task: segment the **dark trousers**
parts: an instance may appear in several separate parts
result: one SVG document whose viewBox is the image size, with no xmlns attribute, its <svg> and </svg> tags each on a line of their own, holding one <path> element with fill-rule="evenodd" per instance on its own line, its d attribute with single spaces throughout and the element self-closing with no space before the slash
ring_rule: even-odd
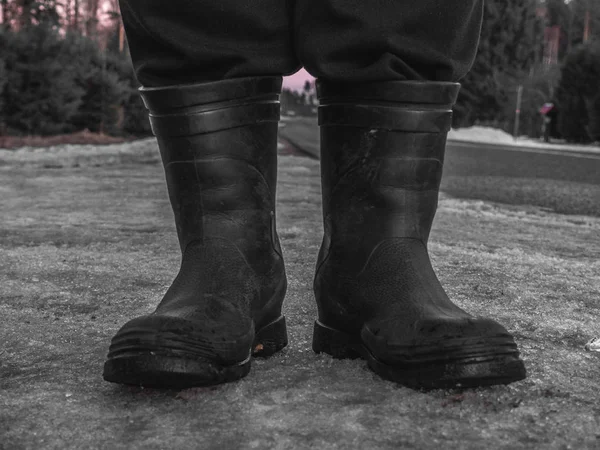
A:
<svg viewBox="0 0 600 450">
<path fill-rule="evenodd" d="M 351 82 L 405 80 L 458 81 L 468 72 L 475 56 L 481 27 L 483 0 L 119 0 L 134 67 L 139 81 L 143 86 L 155 86 L 214 81 L 230 78 L 271 75 L 291 75 L 303 66 L 314 77 L 335 81 Z"/>
</svg>

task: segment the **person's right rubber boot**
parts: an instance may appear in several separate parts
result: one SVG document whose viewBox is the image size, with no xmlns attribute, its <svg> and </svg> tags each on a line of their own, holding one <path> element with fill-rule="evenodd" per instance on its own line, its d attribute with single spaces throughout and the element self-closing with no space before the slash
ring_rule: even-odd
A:
<svg viewBox="0 0 600 450">
<path fill-rule="evenodd" d="M 451 110 L 459 89 L 458 83 L 396 81 L 353 84 L 317 80 L 321 134 L 321 161 L 324 225 L 325 233 L 317 264 L 314 286 L 319 313 L 314 332 L 313 349 L 340 358 L 362 357 L 368 361 L 369 367 L 384 378 L 417 388 L 439 388 L 503 384 L 523 379 L 526 372 L 513 338 L 503 326 L 491 319 L 474 317 L 451 302 L 434 273 L 427 250 L 427 243 L 438 200 L 447 132 L 451 122 Z"/>
<path fill-rule="evenodd" d="M 251 356 L 269 356 L 287 345 L 286 325 L 281 310 L 287 284 L 283 260 L 275 224 L 275 200 L 277 164 L 277 142 L 281 77 L 251 77 L 207 83 L 141 89 L 161 153 L 183 259 L 179 273 L 156 310 L 151 314 L 136 318 L 125 324 L 112 340 L 104 370 L 104 380 L 118 383 L 177 389 L 221 383 L 241 378 L 250 371 Z"/>
</svg>

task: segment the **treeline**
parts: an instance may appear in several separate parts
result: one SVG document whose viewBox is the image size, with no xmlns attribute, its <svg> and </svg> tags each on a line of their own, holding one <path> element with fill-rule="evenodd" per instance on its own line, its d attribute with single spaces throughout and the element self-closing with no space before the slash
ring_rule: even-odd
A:
<svg viewBox="0 0 600 450">
<path fill-rule="evenodd" d="M 87 129 L 115 135 L 144 135 L 150 133 L 146 111 L 137 91 L 138 85 L 131 66 L 117 0 L 0 0 L 0 134 L 58 134 Z M 488 124 L 513 133 L 517 106 L 520 110 L 519 134 L 539 136 L 543 119 L 538 110 L 546 102 L 555 103 L 558 114 L 553 133 L 570 141 L 587 142 L 600 140 L 600 1 L 594 0 L 486 0 L 482 32 L 477 56 L 471 71 L 461 82 L 463 86 L 455 108 L 454 127 Z M 313 86 L 307 85 L 303 92 L 282 91 L 282 110 L 303 114 L 314 114 L 316 103 Z"/>
<path fill-rule="evenodd" d="M 538 111 L 545 102 L 555 103 L 558 116 L 557 126 L 553 128 L 554 136 L 577 142 L 600 141 L 600 2 L 593 0 L 572 0 L 566 4 L 563 0 L 486 0 L 481 38 L 477 56 L 472 69 L 462 81 L 462 87 L 454 113 L 454 127 L 462 127 L 477 124 L 490 125 L 513 133 L 519 92 L 521 91 L 519 135 L 539 136 L 543 119 Z"/>
<path fill-rule="evenodd" d="M 30 25 L 50 22 L 63 30 L 77 31 L 86 36 L 94 38 L 101 38 L 107 35 L 118 34 L 123 42 L 124 32 L 120 17 L 118 0 L 0 0 L 0 21 L 3 27 L 7 29 L 18 30 Z"/>
<path fill-rule="evenodd" d="M 101 27 L 98 11 L 98 1 L 68 1 L 62 5 L 70 6 L 70 10 L 59 11 L 59 4 L 53 0 L 16 0 L 12 2 L 1 0 L 3 24 L 0 28 L 0 135 L 50 135 L 68 133 L 86 129 L 113 135 L 149 135 L 150 131 L 147 113 L 137 91 L 139 86 L 133 71 L 119 20 L 106 20 Z M 118 16 L 118 10 L 109 13 Z"/>
</svg>

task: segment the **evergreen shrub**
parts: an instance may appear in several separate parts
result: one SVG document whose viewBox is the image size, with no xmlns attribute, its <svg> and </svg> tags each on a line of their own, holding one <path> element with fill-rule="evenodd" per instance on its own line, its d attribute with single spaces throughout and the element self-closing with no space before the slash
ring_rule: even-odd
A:
<svg viewBox="0 0 600 450">
<path fill-rule="evenodd" d="M 467 127 L 479 123 L 499 126 L 507 131 L 512 131 L 511 127 L 514 120 L 515 100 L 518 85 L 529 76 L 531 67 L 535 65 L 537 55 L 541 53 L 542 45 L 539 39 L 543 24 L 536 16 L 536 3 L 529 0 L 489 0 L 484 3 L 483 25 L 477 54 L 470 72 L 460 81 L 462 85 L 454 110 L 453 127 Z M 521 120 L 525 120 L 527 130 L 535 125 L 522 113 Z"/>
<path fill-rule="evenodd" d="M 64 132 L 65 126 L 75 115 L 82 102 L 83 89 L 75 84 L 78 60 L 73 59 L 67 50 L 71 44 L 60 37 L 57 31 L 48 22 L 35 26 L 28 26 L 18 32 L 3 31 L 0 35 L 0 60 L 4 64 L 5 82 L 2 92 L 2 117 L 8 134 L 30 134 L 49 135 Z"/>
<path fill-rule="evenodd" d="M 144 136 L 151 134 L 147 112 L 137 90 L 139 85 L 135 76 L 129 56 L 115 52 L 103 52 L 93 40 L 74 32 L 68 32 L 61 36 L 57 27 L 48 22 L 29 26 L 17 31 L 0 31 L 0 134 L 13 135 L 49 135 L 74 132 L 86 129 L 95 132 L 102 131 L 107 134 Z"/>
<path fill-rule="evenodd" d="M 558 125 L 560 133 L 569 142 L 587 142 L 600 140 L 600 41 L 592 42 L 576 46 L 566 57 L 561 69 L 561 75 L 556 94 L 556 101 L 558 109 Z"/>
</svg>

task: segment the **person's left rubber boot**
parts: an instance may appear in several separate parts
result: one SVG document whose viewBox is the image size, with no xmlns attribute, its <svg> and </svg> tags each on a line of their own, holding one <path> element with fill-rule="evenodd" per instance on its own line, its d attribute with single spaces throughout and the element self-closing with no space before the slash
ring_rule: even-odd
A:
<svg viewBox="0 0 600 450">
<path fill-rule="evenodd" d="M 248 374 L 252 356 L 269 356 L 287 345 L 286 323 L 281 311 L 287 284 L 280 244 L 276 231 L 275 214 L 278 126 L 282 77 L 250 77 L 189 85 L 141 88 L 140 92 L 150 113 L 152 128 L 158 140 L 182 255 L 180 271 L 155 312 L 127 322 L 113 338 L 104 370 L 104 380 L 118 383 L 177 389 L 221 383 L 236 380 Z"/>
<path fill-rule="evenodd" d="M 384 378 L 415 388 L 442 388 L 504 384 L 523 379 L 526 371 L 513 338 L 502 325 L 490 319 L 474 317 L 450 301 L 433 271 L 427 249 L 427 243 L 438 200 L 447 132 L 451 123 L 451 111 L 460 87 L 457 83 L 393 81 L 356 84 L 317 81 L 321 143 L 321 160 L 323 207 L 325 233 L 317 264 L 314 286 L 319 315 L 314 332 L 313 349 L 340 358 L 365 358 L 371 369 Z"/>
</svg>

